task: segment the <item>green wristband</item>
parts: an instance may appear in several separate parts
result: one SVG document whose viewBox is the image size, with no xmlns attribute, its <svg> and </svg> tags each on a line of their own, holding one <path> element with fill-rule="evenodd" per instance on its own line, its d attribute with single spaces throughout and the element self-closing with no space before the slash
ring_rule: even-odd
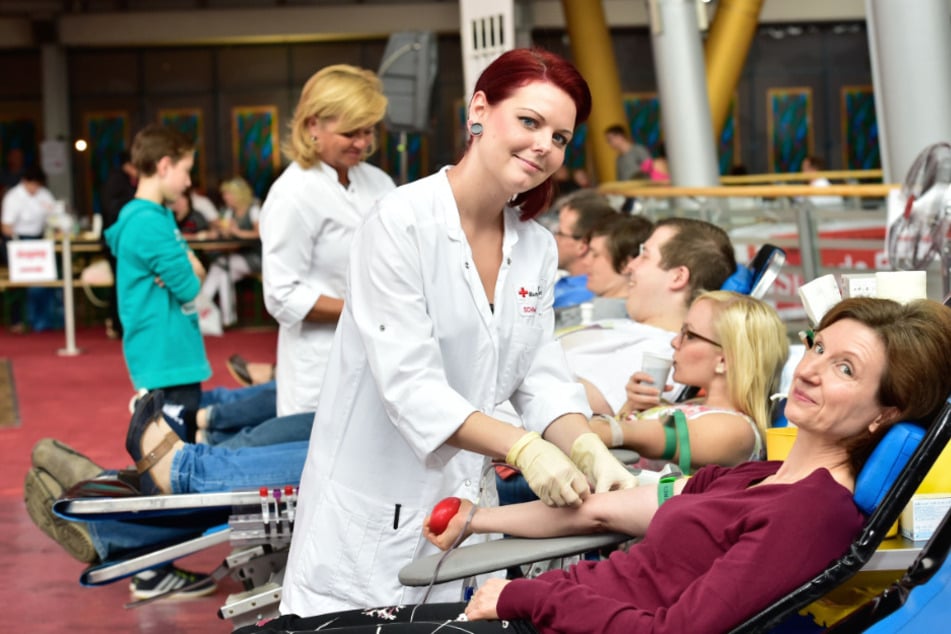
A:
<svg viewBox="0 0 951 634">
<path fill-rule="evenodd" d="M 684 414 L 681 410 L 676 410 L 674 416 L 677 440 L 677 444 L 679 449 L 679 465 L 681 472 L 685 475 L 691 475 L 691 454 L 688 423 Z"/>
<path fill-rule="evenodd" d="M 670 418 L 663 424 L 663 428 L 665 436 L 665 445 L 661 457 L 664 460 L 669 460 L 673 458 L 676 452 L 677 444 L 676 432 L 673 426 L 669 424 Z"/>
<path fill-rule="evenodd" d="M 674 496 L 674 483 L 679 477 L 675 475 L 666 475 L 661 477 L 658 483 L 658 507 L 662 506 L 665 502 Z"/>
</svg>

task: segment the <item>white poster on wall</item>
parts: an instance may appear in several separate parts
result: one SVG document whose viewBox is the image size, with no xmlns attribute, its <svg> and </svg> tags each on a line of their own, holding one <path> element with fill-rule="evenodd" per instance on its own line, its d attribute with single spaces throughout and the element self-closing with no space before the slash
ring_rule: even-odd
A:
<svg viewBox="0 0 951 634">
<path fill-rule="evenodd" d="M 59 175 L 66 173 L 67 161 L 67 147 L 65 141 L 49 140 L 41 142 L 40 147 L 41 162 L 42 168 L 47 175 Z"/>
<path fill-rule="evenodd" d="M 55 246 L 53 240 L 16 240 L 7 242 L 7 248 L 9 277 L 11 282 L 35 282 L 54 281 L 58 279 L 55 262 Z"/>
</svg>

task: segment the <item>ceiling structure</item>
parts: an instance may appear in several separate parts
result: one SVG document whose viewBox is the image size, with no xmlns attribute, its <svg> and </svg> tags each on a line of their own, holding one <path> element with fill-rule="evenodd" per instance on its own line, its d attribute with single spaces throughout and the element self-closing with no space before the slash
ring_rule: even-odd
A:
<svg viewBox="0 0 951 634">
<path fill-rule="evenodd" d="M 381 37 L 398 30 L 427 30 L 441 33 L 458 32 L 459 9 L 457 0 L 0 0 L 0 48 L 28 48 L 51 43 L 72 46 L 184 45 L 190 44 L 312 41 Z M 864 21 L 865 0 L 765 0 L 759 19 L 762 24 Z M 538 29 L 564 29 L 562 0 L 515 0 L 522 21 Z M 609 24 L 616 27 L 643 27 L 647 25 L 646 0 L 601 0 Z M 710 15 L 716 10 L 717 0 L 706 3 Z"/>
</svg>

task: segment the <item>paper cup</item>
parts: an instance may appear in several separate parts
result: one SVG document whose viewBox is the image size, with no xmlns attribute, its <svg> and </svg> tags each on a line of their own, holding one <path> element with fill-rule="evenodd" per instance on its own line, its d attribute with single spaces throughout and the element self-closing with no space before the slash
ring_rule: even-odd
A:
<svg viewBox="0 0 951 634">
<path fill-rule="evenodd" d="M 671 356 L 647 351 L 642 354 L 642 364 L 641 371 L 651 375 L 653 379 L 653 385 L 662 392 L 664 391 L 673 361 Z"/>
</svg>

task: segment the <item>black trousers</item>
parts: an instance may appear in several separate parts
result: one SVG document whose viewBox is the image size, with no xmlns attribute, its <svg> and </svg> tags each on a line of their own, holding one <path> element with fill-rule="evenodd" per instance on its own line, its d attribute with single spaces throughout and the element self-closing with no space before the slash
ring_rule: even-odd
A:
<svg viewBox="0 0 951 634">
<path fill-rule="evenodd" d="M 232 634 L 302 634 L 312 632 L 342 634 L 430 634 L 437 632 L 441 634 L 538 634 L 529 621 L 456 621 L 465 609 L 466 603 L 439 603 L 415 606 L 405 606 L 346 611 L 304 618 L 293 615 L 286 615 L 262 625 L 247 626 L 237 630 Z"/>
</svg>

